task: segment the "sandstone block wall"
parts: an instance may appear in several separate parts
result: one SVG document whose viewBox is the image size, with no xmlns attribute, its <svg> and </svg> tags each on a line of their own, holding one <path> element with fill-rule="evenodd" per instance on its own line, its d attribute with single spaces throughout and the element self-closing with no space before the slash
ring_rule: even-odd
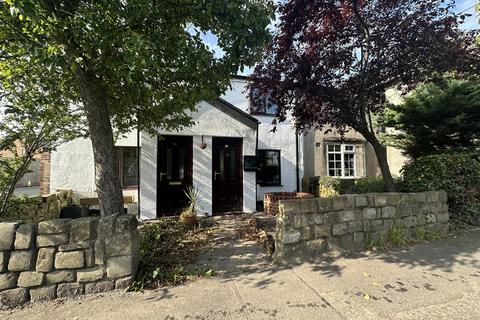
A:
<svg viewBox="0 0 480 320">
<path fill-rule="evenodd" d="M 31 196 L 23 200 L 17 200 L 13 202 L 10 208 L 5 216 L 0 217 L 0 220 L 7 221 L 12 221 L 19 220 L 31 223 L 38 223 L 41 221 L 56 219 L 60 217 L 60 212 L 62 208 L 72 205 L 74 203 L 73 198 L 73 190 L 58 190 L 54 193 L 46 195 Z"/>
<path fill-rule="evenodd" d="M 136 217 L 132 215 L 112 215 L 101 218 L 93 217 L 74 219 L 59 219 L 40 222 L 39 224 L 25 224 L 14 222 L 0 223 L 0 307 L 9 307 L 18 305 L 30 300 L 36 301 L 73 296 L 82 294 L 95 293 L 116 289 L 125 289 L 132 282 L 138 262 L 138 254 L 139 236 Z"/>
<path fill-rule="evenodd" d="M 356 195 L 348 195 L 326 198 L 320 198 L 280 201 L 275 238 L 275 256 L 280 259 L 290 256 L 314 255 L 332 250 L 359 250 L 364 248 L 367 241 L 386 237 L 392 226 L 400 226 L 410 230 L 420 227 L 439 233 L 444 233 L 448 228 L 449 215 L 448 211 L 447 196 L 446 192 L 437 192 L 413 193 L 387 193 Z"/>
</svg>

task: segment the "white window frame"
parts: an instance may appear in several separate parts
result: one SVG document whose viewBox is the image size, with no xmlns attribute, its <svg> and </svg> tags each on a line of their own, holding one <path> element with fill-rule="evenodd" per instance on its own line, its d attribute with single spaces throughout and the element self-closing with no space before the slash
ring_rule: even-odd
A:
<svg viewBox="0 0 480 320">
<path fill-rule="evenodd" d="M 356 150 L 357 146 L 355 144 L 341 143 L 326 143 L 326 162 L 327 176 L 330 176 L 345 179 L 353 179 L 358 178 L 357 173 L 357 157 Z M 330 166 L 329 155 L 332 154 L 341 154 L 341 176 L 334 176 L 330 175 Z M 354 167 L 353 165 L 354 175 L 352 176 L 345 176 L 345 154 L 353 154 L 353 161 Z M 340 146 L 340 151 L 329 151 L 329 146 Z M 352 147 L 353 150 L 346 150 L 347 147 Z"/>
</svg>

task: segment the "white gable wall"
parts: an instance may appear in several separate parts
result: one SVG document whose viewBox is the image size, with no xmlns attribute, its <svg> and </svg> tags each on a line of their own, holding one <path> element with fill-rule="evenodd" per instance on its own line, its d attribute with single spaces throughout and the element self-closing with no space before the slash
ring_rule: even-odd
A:
<svg viewBox="0 0 480 320">
<path fill-rule="evenodd" d="M 208 214 L 212 214 L 212 137 L 232 137 L 243 138 L 243 155 L 255 155 L 256 139 L 256 131 L 239 121 L 224 113 L 206 102 L 202 102 L 198 104 L 198 111 L 191 114 L 196 124 L 177 132 L 171 132 L 163 130 L 158 130 L 158 135 L 178 135 L 193 136 L 193 183 L 198 189 L 200 194 L 202 209 Z M 156 193 L 158 137 L 142 133 L 141 138 L 141 166 L 140 206 L 142 219 L 152 219 L 156 217 L 156 209 L 157 197 Z M 243 172 L 243 202 L 244 212 L 254 212 L 256 208 L 255 172 Z M 202 135 L 207 146 L 205 150 L 199 149 Z"/>
</svg>

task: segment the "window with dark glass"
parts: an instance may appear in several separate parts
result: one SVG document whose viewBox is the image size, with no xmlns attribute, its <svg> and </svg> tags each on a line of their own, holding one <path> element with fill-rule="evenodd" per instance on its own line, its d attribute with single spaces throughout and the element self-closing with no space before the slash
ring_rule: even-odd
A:
<svg viewBox="0 0 480 320">
<path fill-rule="evenodd" d="M 117 147 L 117 160 L 120 179 L 121 184 L 122 188 L 132 188 L 138 186 L 138 147 Z"/>
<path fill-rule="evenodd" d="M 251 114 L 259 114 L 272 115 L 276 115 L 277 111 L 277 105 L 269 96 L 261 95 L 260 94 L 258 89 L 254 89 L 250 91 L 250 108 Z"/>
<path fill-rule="evenodd" d="M 281 159 L 280 150 L 258 150 L 258 154 L 259 166 L 257 173 L 257 184 L 268 186 L 269 185 L 281 185 Z"/>
</svg>

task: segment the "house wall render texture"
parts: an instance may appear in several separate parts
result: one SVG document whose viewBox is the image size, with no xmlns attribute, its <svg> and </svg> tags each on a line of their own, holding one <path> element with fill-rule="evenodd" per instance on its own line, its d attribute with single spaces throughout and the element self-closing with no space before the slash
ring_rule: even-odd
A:
<svg viewBox="0 0 480 320">
<path fill-rule="evenodd" d="M 139 236 L 136 217 L 132 215 L 111 215 L 100 218 L 93 217 L 74 219 L 59 219 L 40 222 L 39 224 L 25 224 L 13 222 L 0 223 L 0 308 L 7 308 L 22 304 L 30 300 L 32 302 L 107 291 L 117 289 L 124 289 L 131 284 L 138 264 L 138 248 Z"/>
<path fill-rule="evenodd" d="M 279 212 L 275 237 L 275 255 L 277 259 L 282 259 L 292 256 L 312 256 L 332 250 L 363 250 L 368 239 L 375 240 L 386 236 L 390 228 L 395 225 L 399 225 L 411 230 L 417 227 L 424 227 L 428 230 L 438 233 L 445 233 L 448 229 L 449 217 L 447 199 L 447 194 L 441 190 L 437 192 L 411 193 L 385 193 L 358 195 L 347 195 L 328 198 L 285 200 L 279 202 Z"/>
</svg>

